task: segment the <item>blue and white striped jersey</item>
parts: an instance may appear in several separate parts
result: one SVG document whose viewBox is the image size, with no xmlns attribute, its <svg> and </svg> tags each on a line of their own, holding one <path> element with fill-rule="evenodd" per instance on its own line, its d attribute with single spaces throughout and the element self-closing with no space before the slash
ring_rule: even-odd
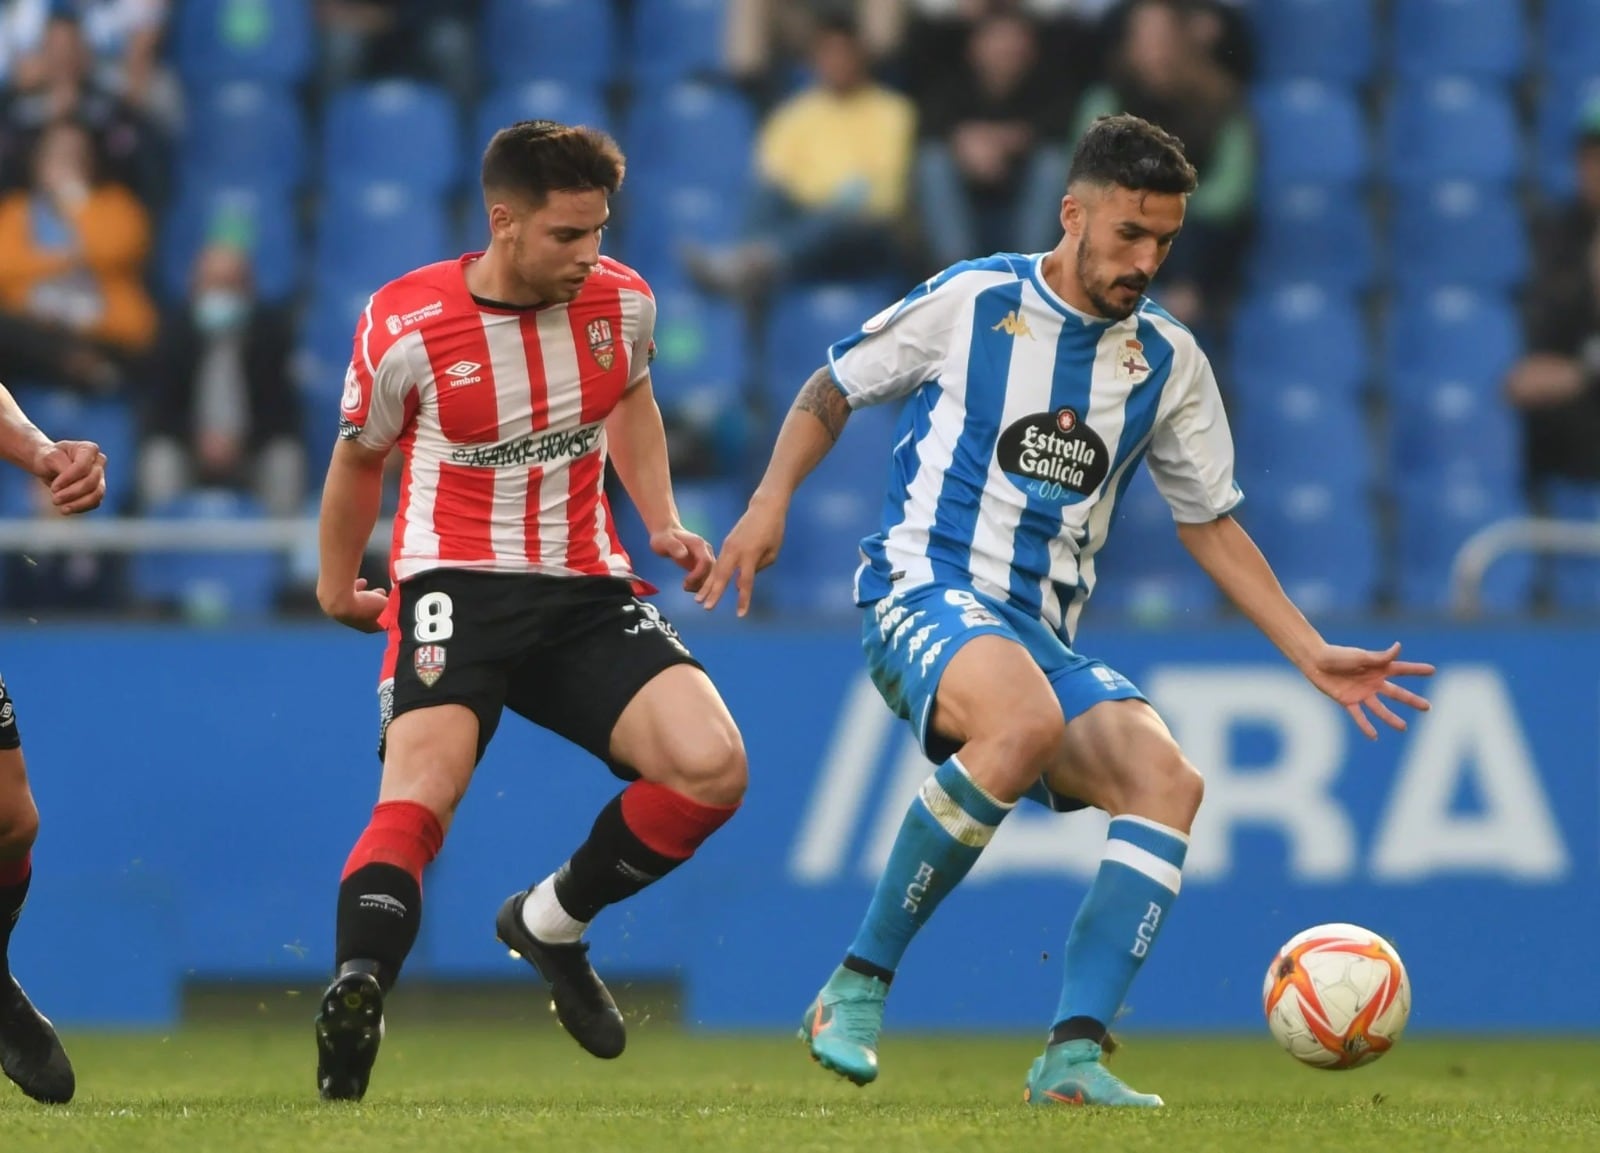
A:
<svg viewBox="0 0 1600 1153">
<path fill-rule="evenodd" d="M 1211 366 L 1188 330 L 1148 299 L 1126 320 L 1114 322 L 1080 313 L 1048 287 L 1039 269 L 1044 255 L 1003 254 L 955 265 L 921 285 L 828 350 L 831 376 L 854 408 L 905 397 L 880 531 L 861 542 L 864 561 L 856 577 L 857 603 L 871 604 L 894 591 L 936 581 L 971 588 L 1036 616 L 1070 644 L 1082 606 L 1095 586 L 1095 555 L 1104 544 L 1114 509 L 1142 457 L 1178 522 L 1204 523 L 1230 511 L 1243 497 L 1234 480 L 1232 439 Z"/>
</svg>

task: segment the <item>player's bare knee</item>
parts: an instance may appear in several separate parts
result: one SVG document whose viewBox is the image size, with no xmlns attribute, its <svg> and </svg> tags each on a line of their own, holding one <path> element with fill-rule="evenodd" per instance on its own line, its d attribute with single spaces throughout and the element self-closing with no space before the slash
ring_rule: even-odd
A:
<svg viewBox="0 0 1600 1153">
<path fill-rule="evenodd" d="M 737 805 L 742 801 L 748 781 L 747 757 L 740 735 L 736 728 L 716 726 L 707 728 L 674 757 L 672 786 L 694 800 L 706 805 L 725 806 Z"/>
<path fill-rule="evenodd" d="M 1026 709 L 1004 719 L 993 734 L 971 742 L 962 754 L 963 763 L 974 780 L 993 796 L 1008 802 L 1022 796 L 1047 770 L 1058 756 L 1065 729 L 1060 712 L 1055 709 Z"/>
<path fill-rule="evenodd" d="M 20 803 L 8 806 L 0 815 L 0 859 L 15 859 L 21 857 L 31 849 L 37 838 L 39 827 L 39 817 L 37 809 L 30 796 L 25 793 Z"/>
<path fill-rule="evenodd" d="M 1174 746 L 1146 759 L 1132 771 L 1125 783 L 1120 811 L 1146 817 L 1183 830 L 1189 828 L 1203 800 L 1204 780 L 1200 773 Z"/>
</svg>

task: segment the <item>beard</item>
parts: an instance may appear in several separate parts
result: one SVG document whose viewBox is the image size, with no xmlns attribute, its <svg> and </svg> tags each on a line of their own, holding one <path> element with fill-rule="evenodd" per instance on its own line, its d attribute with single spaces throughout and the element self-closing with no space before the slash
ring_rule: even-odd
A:
<svg viewBox="0 0 1600 1153">
<path fill-rule="evenodd" d="M 1119 321 L 1131 316 L 1138 304 L 1139 296 L 1148 287 L 1149 279 L 1141 274 L 1133 273 L 1105 283 L 1098 282 L 1093 274 L 1094 254 L 1085 236 L 1077 247 L 1075 262 L 1077 277 L 1086 295 L 1099 315 L 1110 320 Z M 1110 297 L 1111 290 L 1118 287 L 1132 290 L 1135 294 L 1131 303 L 1124 305 L 1116 303 Z"/>
</svg>

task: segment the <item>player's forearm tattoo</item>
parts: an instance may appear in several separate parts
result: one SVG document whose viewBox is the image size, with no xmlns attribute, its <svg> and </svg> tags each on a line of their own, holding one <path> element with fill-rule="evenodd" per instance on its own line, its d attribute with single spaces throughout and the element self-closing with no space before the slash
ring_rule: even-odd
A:
<svg viewBox="0 0 1600 1153">
<path fill-rule="evenodd" d="M 844 395 L 833 382 L 829 370 L 822 367 L 814 373 L 799 393 L 793 405 L 795 409 L 812 414 L 822 423 L 833 441 L 837 442 L 850 414 L 850 406 Z"/>
</svg>

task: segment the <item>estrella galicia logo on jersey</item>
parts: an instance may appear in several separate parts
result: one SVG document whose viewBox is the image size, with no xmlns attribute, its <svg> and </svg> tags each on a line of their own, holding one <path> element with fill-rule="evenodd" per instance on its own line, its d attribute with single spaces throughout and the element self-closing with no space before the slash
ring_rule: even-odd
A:
<svg viewBox="0 0 1600 1153">
<path fill-rule="evenodd" d="M 995 454 L 1003 471 L 1026 492 L 1040 500 L 1068 503 L 1097 491 L 1109 472 L 1110 456 L 1101 437 L 1085 424 L 1075 410 L 1065 406 L 1052 413 L 1033 414 L 1015 422 L 1000 434 Z"/>
<path fill-rule="evenodd" d="M 446 658 L 445 646 L 434 644 L 419 645 L 415 651 L 413 661 L 417 677 L 426 687 L 431 687 L 437 683 L 445 670 Z"/>
<path fill-rule="evenodd" d="M 586 334 L 591 353 L 602 370 L 609 371 L 614 364 L 614 341 L 611 321 L 603 317 L 590 321 L 586 328 Z"/>
</svg>

